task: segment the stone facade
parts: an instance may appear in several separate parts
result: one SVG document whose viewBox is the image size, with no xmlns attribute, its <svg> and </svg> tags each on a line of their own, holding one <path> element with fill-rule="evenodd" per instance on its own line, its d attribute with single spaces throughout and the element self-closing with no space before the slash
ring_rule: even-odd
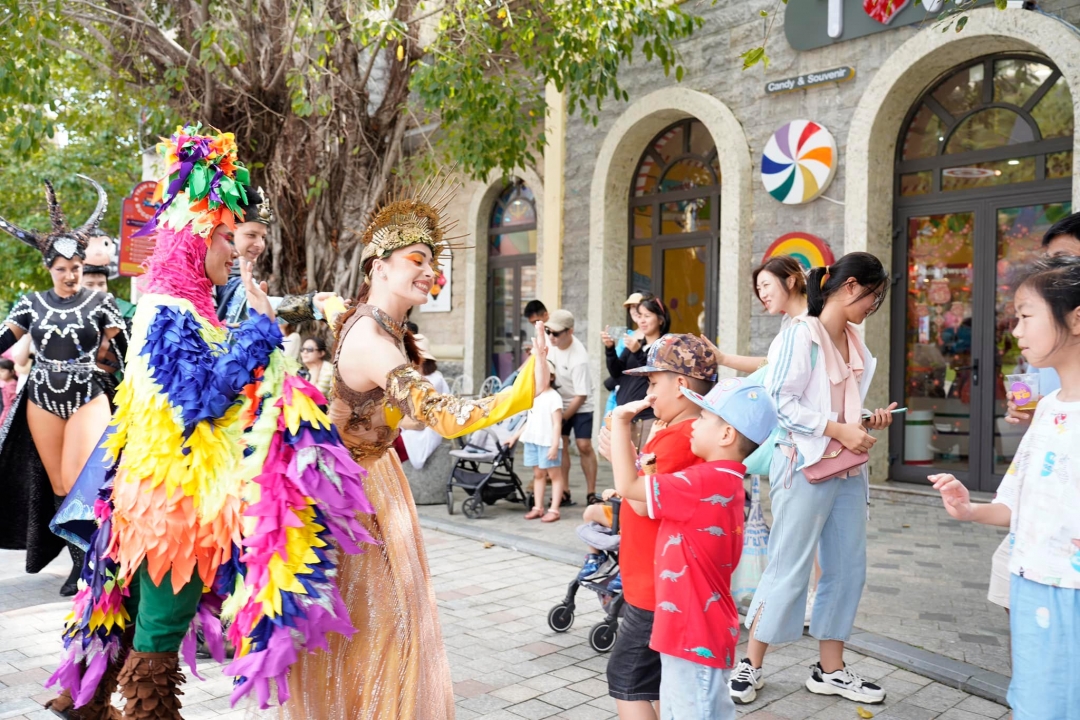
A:
<svg viewBox="0 0 1080 720">
<path fill-rule="evenodd" d="M 898 134 L 906 112 L 932 82 L 957 64 L 994 52 L 1039 53 L 1058 65 L 1072 88 L 1074 105 L 1080 102 L 1080 34 L 1070 23 L 1080 23 L 1080 1 L 1043 0 L 1040 11 L 977 9 L 961 33 L 929 26 L 911 25 L 805 52 L 795 52 L 784 38 L 783 19 L 778 17 L 768 44 L 769 66 L 742 71 L 740 53 L 760 43 L 765 24 L 759 13 L 777 8 L 775 0 L 724 0 L 691 8 L 705 17 L 705 25 L 680 47 L 686 72 L 682 84 L 664 75 L 659 64 L 639 62 L 624 69 L 619 79 L 630 95 L 629 102 L 606 102 L 597 127 L 571 115 L 566 121 L 562 241 L 561 303 L 578 318 L 576 333 L 601 358 L 597 327 L 618 320 L 626 286 L 626 210 L 635 162 L 656 132 L 676 120 L 693 114 L 709 128 L 720 151 L 722 181 L 719 340 L 724 350 L 763 355 L 779 327 L 779 318 L 766 316 L 752 296 L 748 281 L 749 270 L 778 236 L 793 231 L 810 232 L 828 242 L 837 258 L 846 251 L 866 249 L 891 266 L 893 160 Z M 785 206 L 771 198 L 761 185 L 760 157 L 767 140 L 776 129 L 794 119 L 810 119 L 826 127 L 837 140 L 839 167 L 824 197 L 804 205 Z M 483 337 L 467 339 L 486 327 L 484 287 L 461 288 L 467 274 L 483 285 L 486 217 L 467 217 L 476 250 L 468 254 L 464 271 L 455 257 L 455 311 L 448 316 L 419 316 L 422 328 L 437 344 L 463 335 L 482 355 Z M 870 401 L 884 403 L 888 395 L 889 315 L 887 306 L 866 323 L 867 340 L 880 362 Z M 766 82 L 841 66 L 855 67 L 853 80 L 768 96 Z M 475 198 L 490 190 L 479 184 L 460 196 L 464 215 L 486 207 Z M 872 467 L 876 480 L 886 476 L 885 443 L 879 443 Z M 463 317 L 457 302 L 467 293 L 473 293 L 471 317 Z M 465 357 L 465 373 L 478 378 L 477 365 Z M 1080 156 L 1074 151 L 1074 175 Z"/>
</svg>

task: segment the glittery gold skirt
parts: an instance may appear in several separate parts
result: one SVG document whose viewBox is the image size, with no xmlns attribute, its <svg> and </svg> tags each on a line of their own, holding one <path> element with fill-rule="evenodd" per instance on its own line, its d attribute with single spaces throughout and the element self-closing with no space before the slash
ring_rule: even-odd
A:
<svg viewBox="0 0 1080 720">
<path fill-rule="evenodd" d="M 284 716 L 290 720 L 448 720 L 454 718 L 454 703 L 450 672 L 438 619 L 436 601 L 418 519 L 407 479 L 393 449 L 374 459 L 356 458 L 369 473 L 363 487 L 376 512 L 362 522 L 382 545 L 368 548 L 362 555 L 341 555 L 338 583 L 356 632 L 350 639 L 331 634 L 328 650 L 302 657 L 293 668 L 290 680 L 291 698 L 284 707 Z"/>
</svg>

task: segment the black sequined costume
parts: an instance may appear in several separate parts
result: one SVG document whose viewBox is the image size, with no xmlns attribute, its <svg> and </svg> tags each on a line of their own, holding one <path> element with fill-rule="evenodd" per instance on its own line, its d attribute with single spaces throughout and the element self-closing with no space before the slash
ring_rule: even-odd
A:
<svg viewBox="0 0 1080 720">
<path fill-rule="evenodd" d="M 113 339 L 116 358 L 123 358 L 127 345 L 126 325 L 112 295 L 82 288 L 70 298 L 61 298 L 52 291 L 30 293 L 22 297 L 12 310 L 6 322 L 31 334 L 37 354 L 27 385 L 30 401 L 60 418 L 67 419 L 81 406 L 107 390 L 98 366 L 98 353 L 107 330 L 113 327 L 119 331 Z"/>
<path fill-rule="evenodd" d="M 0 495 L 8 508 L 25 508 L 25 512 L 10 512 L 0 526 L 0 547 L 7 549 L 26 549 L 26 572 L 36 573 L 50 563 L 64 547 L 63 540 L 49 531 L 49 523 L 55 512 L 53 491 L 28 427 L 26 416 L 28 402 L 62 418 L 68 418 L 83 404 L 104 393 L 112 399 L 117 379 L 98 368 L 99 354 L 107 329 L 117 328 L 118 332 L 106 346 L 116 358 L 124 358 L 128 337 L 125 323 L 111 294 L 81 289 L 70 298 L 61 298 L 52 291 L 29 293 L 18 301 L 0 331 L 0 353 L 15 342 L 9 324 L 30 333 L 37 351 L 33 369 L 0 431 Z"/>
</svg>

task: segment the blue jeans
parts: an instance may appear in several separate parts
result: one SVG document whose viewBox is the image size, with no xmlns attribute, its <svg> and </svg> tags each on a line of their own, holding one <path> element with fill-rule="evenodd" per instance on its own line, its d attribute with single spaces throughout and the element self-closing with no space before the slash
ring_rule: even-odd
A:
<svg viewBox="0 0 1080 720">
<path fill-rule="evenodd" d="M 730 670 L 715 668 L 666 654 L 661 654 L 662 673 L 660 691 L 660 720 L 736 720 L 736 709 L 729 691 Z"/>
<path fill-rule="evenodd" d="M 866 523 L 867 519 L 866 468 L 856 476 L 830 479 L 819 484 L 810 484 L 802 473 L 790 467 L 791 460 L 777 446 L 770 468 L 770 492 L 773 520 L 769 541 L 768 562 L 747 615 L 748 627 L 760 610 L 754 638 L 769 644 L 796 641 L 803 633 L 807 592 L 817 546 L 822 575 L 818 583 L 810 629 L 810 635 L 819 640 L 847 640 L 851 634 L 866 575 Z"/>
<path fill-rule="evenodd" d="M 1080 720 L 1080 594 L 1080 590 L 1050 586 L 1012 574 L 1010 589 L 1010 620 L 1013 672 L 1007 696 L 1015 720 Z"/>
</svg>

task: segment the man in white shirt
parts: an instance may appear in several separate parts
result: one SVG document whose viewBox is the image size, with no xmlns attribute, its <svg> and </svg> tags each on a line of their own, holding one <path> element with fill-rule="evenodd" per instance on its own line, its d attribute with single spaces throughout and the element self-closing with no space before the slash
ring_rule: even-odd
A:
<svg viewBox="0 0 1080 720">
<path fill-rule="evenodd" d="M 546 324 L 546 332 L 549 338 L 549 358 L 554 364 L 558 390 L 563 400 L 563 446 L 568 449 L 572 431 L 580 456 L 580 463 L 587 482 L 587 498 L 589 505 L 600 501 L 596 495 L 597 459 L 593 447 L 591 437 L 593 422 L 595 392 L 592 383 L 589 358 L 584 344 L 574 337 L 574 317 L 568 310 L 559 309 L 551 312 Z M 564 477 L 569 478 L 570 459 L 568 450 L 562 454 L 562 466 Z"/>
</svg>

